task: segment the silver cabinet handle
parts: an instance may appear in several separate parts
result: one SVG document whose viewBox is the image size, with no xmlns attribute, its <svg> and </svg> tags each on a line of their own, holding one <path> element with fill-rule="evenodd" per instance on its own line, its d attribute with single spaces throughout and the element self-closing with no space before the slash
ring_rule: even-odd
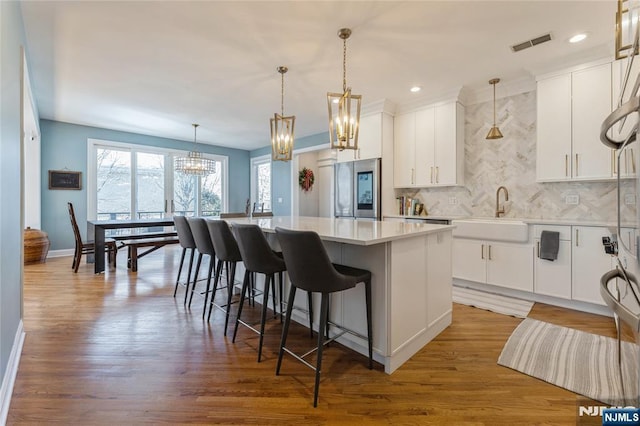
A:
<svg viewBox="0 0 640 426">
<path fill-rule="evenodd" d="M 537 244 L 537 257 L 540 258 L 540 243 L 539 241 L 535 244 Z"/>
<path fill-rule="evenodd" d="M 576 247 L 580 246 L 579 245 L 579 231 L 577 228 L 575 233 L 576 239 Z"/>
<path fill-rule="evenodd" d="M 415 184 L 415 170 L 413 167 L 411 170 L 411 184 Z"/>
<path fill-rule="evenodd" d="M 168 204 L 168 200 L 165 199 L 164 202 L 164 212 L 166 213 L 169 211 L 167 210 Z"/>
<path fill-rule="evenodd" d="M 485 244 L 481 245 L 481 259 L 484 259 L 484 245 Z"/>
<path fill-rule="evenodd" d="M 636 172 L 635 160 L 634 155 L 633 149 L 629 148 L 629 149 L 631 153 L 630 157 L 631 159 L 631 170 L 634 175 Z"/>
<path fill-rule="evenodd" d="M 575 172 L 574 176 L 577 177 L 579 176 L 579 164 L 578 153 L 576 153 L 575 156 Z"/>
<path fill-rule="evenodd" d="M 565 176 L 568 177 L 569 177 L 569 173 L 568 169 L 569 165 L 569 156 L 567 153 L 565 156 Z"/>
<path fill-rule="evenodd" d="M 492 260 L 491 251 L 491 245 L 488 245 L 488 259 L 491 260 Z"/>
<path fill-rule="evenodd" d="M 437 165 L 435 169 L 436 171 L 436 183 L 439 183 L 439 168 Z"/>
</svg>

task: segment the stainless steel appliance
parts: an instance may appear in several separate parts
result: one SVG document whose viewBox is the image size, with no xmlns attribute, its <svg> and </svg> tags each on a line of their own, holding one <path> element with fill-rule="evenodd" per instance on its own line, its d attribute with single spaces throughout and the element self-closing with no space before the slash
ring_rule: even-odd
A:
<svg viewBox="0 0 640 426">
<path fill-rule="evenodd" d="M 336 217 L 346 217 L 376 219 L 380 219 L 381 215 L 380 196 L 381 180 L 380 182 L 381 168 L 381 163 L 380 159 L 372 159 L 349 162 L 344 162 L 335 164 L 335 201 L 334 212 Z"/>
<path fill-rule="evenodd" d="M 615 257 L 617 267 L 600 278 L 600 292 L 604 301 L 613 310 L 618 337 L 617 371 L 620 376 L 623 387 L 617 394 L 617 405 L 640 407 L 640 288 L 636 277 L 640 267 L 640 257 L 638 253 L 639 241 L 638 230 L 640 223 L 640 209 L 636 208 L 636 237 L 634 242 L 622 237 L 621 230 L 621 216 L 622 204 L 620 174 L 618 172 L 617 185 L 617 225 L 615 233 L 610 237 L 604 237 L 603 242 L 606 252 Z M 635 55 L 629 55 L 628 63 L 621 79 L 620 97 L 617 101 L 618 107 L 606 118 L 601 127 L 600 138 L 605 145 L 615 150 L 618 163 L 630 144 L 637 144 L 640 103 L 640 74 L 632 71 L 633 62 L 639 60 Z M 636 345 L 633 351 L 622 351 L 621 336 L 622 329 L 628 327 L 633 334 Z M 635 186 L 634 191 L 636 200 L 640 199 L 640 175 L 634 182 Z M 636 28 L 633 46 L 630 51 L 636 51 L 638 44 L 638 32 Z M 637 154 L 640 151 L 637 147 L 631 151 L 636 153 L 636 165 L 640 159 Z M 620 135 L 614 138 L 614 134 Z"/>
</svg>

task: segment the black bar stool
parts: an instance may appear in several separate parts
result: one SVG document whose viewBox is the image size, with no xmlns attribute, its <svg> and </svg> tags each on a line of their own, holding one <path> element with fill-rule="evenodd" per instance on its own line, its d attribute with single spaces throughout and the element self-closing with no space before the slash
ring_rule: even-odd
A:
<svg viewBox="0 0 640 426">
<path fill-rule="evenodd" d="M 203 256 L 206 255 L 210 256 L 206 289 L 203 293 L 205 297 L 203 315 L 203 320 L 205 316 L 211 280 L 214 271 L 215 261 L 215 252 L 205 218 L 188 218 L 187 220 L 192 232 L 198 253 L 199 253 L 192 285 L 190 292 L 189 302 L 188 306 L 190 307 L 197 282 Z"/>
<path fill-rule="evenodd" d="M 186 217 L 177 215 L 173 217 L 180 246 L 182 247 L 182 251 L 179 269 L 174 290 L 174 299 L 176 296 L 178 287 L 180 283 L 180 278 L 187 250 L 191 250 L 187 279 L 186 281 L 185 304 L 186 301 L 191 275 L 195 253 L 196 245 L 189 225 Z"/>
<path fill-rule="evenodd" d="M 258 355 L 258 362 L 260 362 L 262 349 L 270 284 L 272 289 L 274 315 L 276 313 L 275 288 L 275 274 L 278 273 L 280 286 L 282 286 L 283 273 L 286 269 L 284 260 L 272 250 L 262 231 L 257 225 L 249 224 L 249 225 L 233 223 L 232 227 L 241 255 L 245 268 L 245 273 L 232 342 L 235 342 L 239 323 L 244 325 L 260 335 Z M 253 279 L 253 273 L 260 273 L 265 275 L 265 283 L 263 292 L 262 311 L 260 330 L 241 320 L 241 315 L 249 281 Z"/>
<path fill-rule="evenodd" d="M 223 310 L 226 314 L 224 332 L 226 337 L 235 278 L 236 266 L 242 259 L 237 243 L 227 223 L 222 220 L 207 220 L 207 225 L 216 255 L 218 259 L 207 321 L 209 321 L 214 306 L 222 308 L 214 302 L 217 288 L 223 266 L 226 267 L 227 275 L 227 302 Z"/>
<path fill-rule="evenodd" d="M 276 227 L 276 233 L 284 258 L 291 283 L 285 321 L 283 329 L 277 364 L 276 375 L 279 375 L 283 355 L 285 351 L 315 371 L 314 408 L 317 404 L 322 360 L 323 346 L 346 332 L 353 334 L 368 341 L 369 363 L 369 370 L 373 365 L 372 343 L 371 294 L 371 272 L 366 270 L 354 268 L 342 265 L 332 264 L 318 234 L 311 231 L 294 231 Z M 285 346 L 291 318 L 293 302 L 297 288 L 321 294 L 321 306 L 317 348 L 301 356 L 296 354 Z M 358 282 L 363 282 L 365 286 L 367 321 L 367 336 L 363 336 L 358 333 L 336 324 L 330 323 L 328 319 L 329 303 L 330 294 L 355 287 Z M 323 330 L 328 330 L 329 324 L 341 329 L 343 333 L 325 341 Z M 303 357 L 317 350 L 317 359 L 315 367 L 306 361 Z"/>
</svg>

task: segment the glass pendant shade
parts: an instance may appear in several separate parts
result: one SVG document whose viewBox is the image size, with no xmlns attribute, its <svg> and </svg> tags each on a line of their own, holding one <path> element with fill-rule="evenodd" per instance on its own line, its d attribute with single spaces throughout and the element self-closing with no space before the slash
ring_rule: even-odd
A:
<svg viewBox="0 0 640 426">
<path fill-rule="evenodd" d="M 346 84 L 346 41 L 351 34 L 351 30 L 347 28 L 339 29 L 338 35 L 343 41 L 343 93 L 327 93 L 327 97 L 329 120 L 330 148 L 341 150 L 348 149 L 357 150 L 358 146 L 359 126 L 362 96 L 353 94 Z"/>
<path fill-rule="evenodd" d="M 503 137 L 502 133 L 496 124 L 496 111 L 495 86 L 500 80 L 499 78 L 495 78 L 488 81 L 493 87 L 493 125 L 486 137 L 487 140 L 499 139 Z"/>
<path fill-rule="evenodd" d="M 291 161 L 294 144 L 294 138 L 295 116 L 284 116 L 284 75 L 288 70 L 286 66 L 281 66 L 277 69 L 281 76 L 281 114 L 275 113 L 273 118 L 270 119 L 272 154 L 273 161 Z"/>
<path fill-rule="evenodd" d="M 194 150 L 190 152 L 186 157 L 178 157 L 175 161 L 175 170 L 184 174 L 202 176 L 214 173 L 216 172 L 216 168 L 215 161 L 204 157 L 201 152 Z M 194 130 L 194 149 L 196 144 L 196 133 L 198 124 L 193 124 Z"/>
</svg>

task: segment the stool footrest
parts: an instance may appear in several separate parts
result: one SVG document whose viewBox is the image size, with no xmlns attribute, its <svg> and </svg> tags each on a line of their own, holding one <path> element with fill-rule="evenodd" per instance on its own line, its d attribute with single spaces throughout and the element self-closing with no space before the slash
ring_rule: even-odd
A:
<svg viewBox="0 0 640 426">
<path fill-rule="evenodd" d="M 344 325 L 337 324 L 331 321 L 328 321 L 328 325 L 330 325 L 335 327 L 342 331 L 340 334 L 330 339 L 334 339 L 341 336 L 346 333 L 348 333 L 362 339 L 366 341 L 368 340 L 367 336 L 364 335 L 348 328 L 343 326 Z"/>
</svg>

